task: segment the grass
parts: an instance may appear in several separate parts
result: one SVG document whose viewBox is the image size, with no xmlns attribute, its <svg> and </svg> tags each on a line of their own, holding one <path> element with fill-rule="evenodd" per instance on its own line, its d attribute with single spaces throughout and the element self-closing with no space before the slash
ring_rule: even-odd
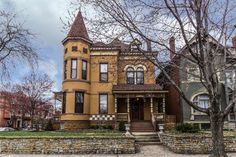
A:
<svg viewBox="0 0 236 157">
<path fill-rule="evenodd" d="M 120 132 L 115 130 L 95 129 L 97 130 L 89 129 L 88 130 L 72 131 L 12 131 L 0 132 L 0 137 L 87 137 L 94 136 L 111 137 L 120 137 L 124 135 Z"/>
</svg>

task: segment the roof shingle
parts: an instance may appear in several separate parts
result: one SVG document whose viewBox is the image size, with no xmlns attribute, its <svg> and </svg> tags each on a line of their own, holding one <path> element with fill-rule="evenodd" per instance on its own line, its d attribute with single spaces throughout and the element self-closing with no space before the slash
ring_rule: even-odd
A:
<svg viewBox="0 0 236 157">
<path fill-rule="evenodd" d="M 68 34 L 67 37 L 79 37 L 84 38 L 88 40 L 89 40 L 89 38 L 86 27 L 85 26 L 83 18 L 82 13 L 79 11 L 74 21 Z"/>
</svg>

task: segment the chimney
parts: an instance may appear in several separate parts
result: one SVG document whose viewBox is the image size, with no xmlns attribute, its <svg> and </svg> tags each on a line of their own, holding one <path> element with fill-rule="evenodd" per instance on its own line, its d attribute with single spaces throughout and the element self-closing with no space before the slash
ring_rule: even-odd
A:
<svg viewBox="0 0 236 157">
<path fill-rule="evenodd" d="M 236 47 L 236 37 L 235 35 L 232 39 L 232 44 L 235 49 Z"/>
<path fill-rule="evenodd" d="M 151 45 L 151 41 L 147 39 L 146 44 L 147 42 L 147 51 L 151 52 L 152 50 Z"/>
<path fill-rule="evenodd" d="M 170 54 L 170 58 L 171 60 L 174 56 L 175 52 L 175 39 L 173 35 L 169 40 Z"/>
</svg>

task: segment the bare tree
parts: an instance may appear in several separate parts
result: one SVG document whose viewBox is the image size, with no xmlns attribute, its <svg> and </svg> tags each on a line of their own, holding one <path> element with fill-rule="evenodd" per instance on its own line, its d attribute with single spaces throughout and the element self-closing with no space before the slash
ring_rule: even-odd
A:
<svg viewBox="0 0 236 157">
<path fill-rule="evenodd" d="M 24 27 L 23 23 L 18 22 L 18 20 L 16 14 L 15 14 L 1 10 L 0 11 L 0 70 L 1 78 L 9 78 L 10 70 L 22 62 L 28 62 L 30 66 L 32 66 L 36 65 L 38 58 L 38 54 L 33 50 L 32 45 L 31 41 L 34 37 L 34 36 L 29 30 Z"/>
<path fill-rule="evenodd" d="M 231 53 L 227 46 L 229 40 L 235 31 L 235 25 L 236 21 L 235 16 L 236 4 L 234 0 L 166 0 L 162 1 L 130 0 L 125 1 L 109 0 L 73 0 L 71 6 L 85 6 L 85 11 L 95 10 L 98 15 L 93 14 L 93 18 L 88 20 L 90 25 L 89 30 L 92 34 L 94 39 L 101 39 L 121 37 L 126 40 L 133 40 L 137 38 L 143 41 L 150 41 L 155 49 L 159 51 L 159 56 L 149 56 L 141 49 L 145 48 L 137 45 L 138 50 L 157 67 L 165 77 L 175 88 L 188 105 L 195 109 L 208 115 L 210 119 L 211 124 L 213 148 L 212 155 L 215 157 L 226 156 L 223 140 L 223 128 L 224 120 L 230 110 L 235 104 L 235 89 L 233 89 L 231 101 L 228 102 L 226 108 L 221 109 L 221 97 L 222 93 L 221 84 L 221 77 L 218 75 L 234 65 L 224 61 L 219 63 L 218 53 L 226 57 Z M 208 93 L 209 97 L 209 108 L 203 108 L 197 105 L 190 100 L 179 86 L 178 81 L 171 73 L 170 69 L 180 70 L 181 72 L 198 78 Z M 180 65 L 180 58 L 199 69 L 199 74 L 197 75 L 188 71 Z M 180 51 L 176 51 L 168 46 L 168 40 L 173 36 L 177 37 L 176 45 Z M 186 51 L 181 51 L 180 49 L 184 44 Z M 168 60 L 169 53 L 174 57 L 170 60 Z"/>
<path fill-rule="evenodd" d="M 23 82 L 22 83 L 17 85 L 17 90 L 23 93 L 28 98 L 26 103 L 28 103 L 28 110 L 30 115 L 31 121 L 31 127 L 33 127 L 34 122 L 38 120 L 42 117 L 45 117 L 45 112 L 46 114 L 49 109 L 51 105 L 50 100 L 51 102 L 51 97 L 49 96 L 50 94 L 53 83 L 53 82 L 49 77 L 48 75 L 44 74 L 40 74 L 33 72 L 23 78 Z"/>
</svg>

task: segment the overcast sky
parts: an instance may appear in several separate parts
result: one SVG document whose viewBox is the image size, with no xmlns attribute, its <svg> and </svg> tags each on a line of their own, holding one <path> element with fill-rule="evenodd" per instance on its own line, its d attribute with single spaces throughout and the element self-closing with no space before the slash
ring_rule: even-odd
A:
<svg viewBox="0 0 236 157">
<path fill-rule="evenodd" d="M 66 13 L 70 3 L 66 0 L 0 0 L 0 9 L 2 9 L 13 12 L 17 14 L 19 20 L 23 22 L 25 27 L 30 29 L 36 36 L 36 41 L 34 42 L 34 46 L 39 53 L 42 58 L 44 58 L 44 61 L 40 62 L 39 66 L 39 70 L 47 73 L 55 82 L 55 86 L 53 90 L 61 90 L 62 73 L 63 49 L 61 42 L 65 37 L 66 33 L 62 31 L 62 22 L 60 21 L 60 17 L 65 17 Z M 26 65 L 19 65 L 15 71 L 14 69 L 13 75 L 14 81 L 19 81 L 29 70 Z"/>
</svg>

